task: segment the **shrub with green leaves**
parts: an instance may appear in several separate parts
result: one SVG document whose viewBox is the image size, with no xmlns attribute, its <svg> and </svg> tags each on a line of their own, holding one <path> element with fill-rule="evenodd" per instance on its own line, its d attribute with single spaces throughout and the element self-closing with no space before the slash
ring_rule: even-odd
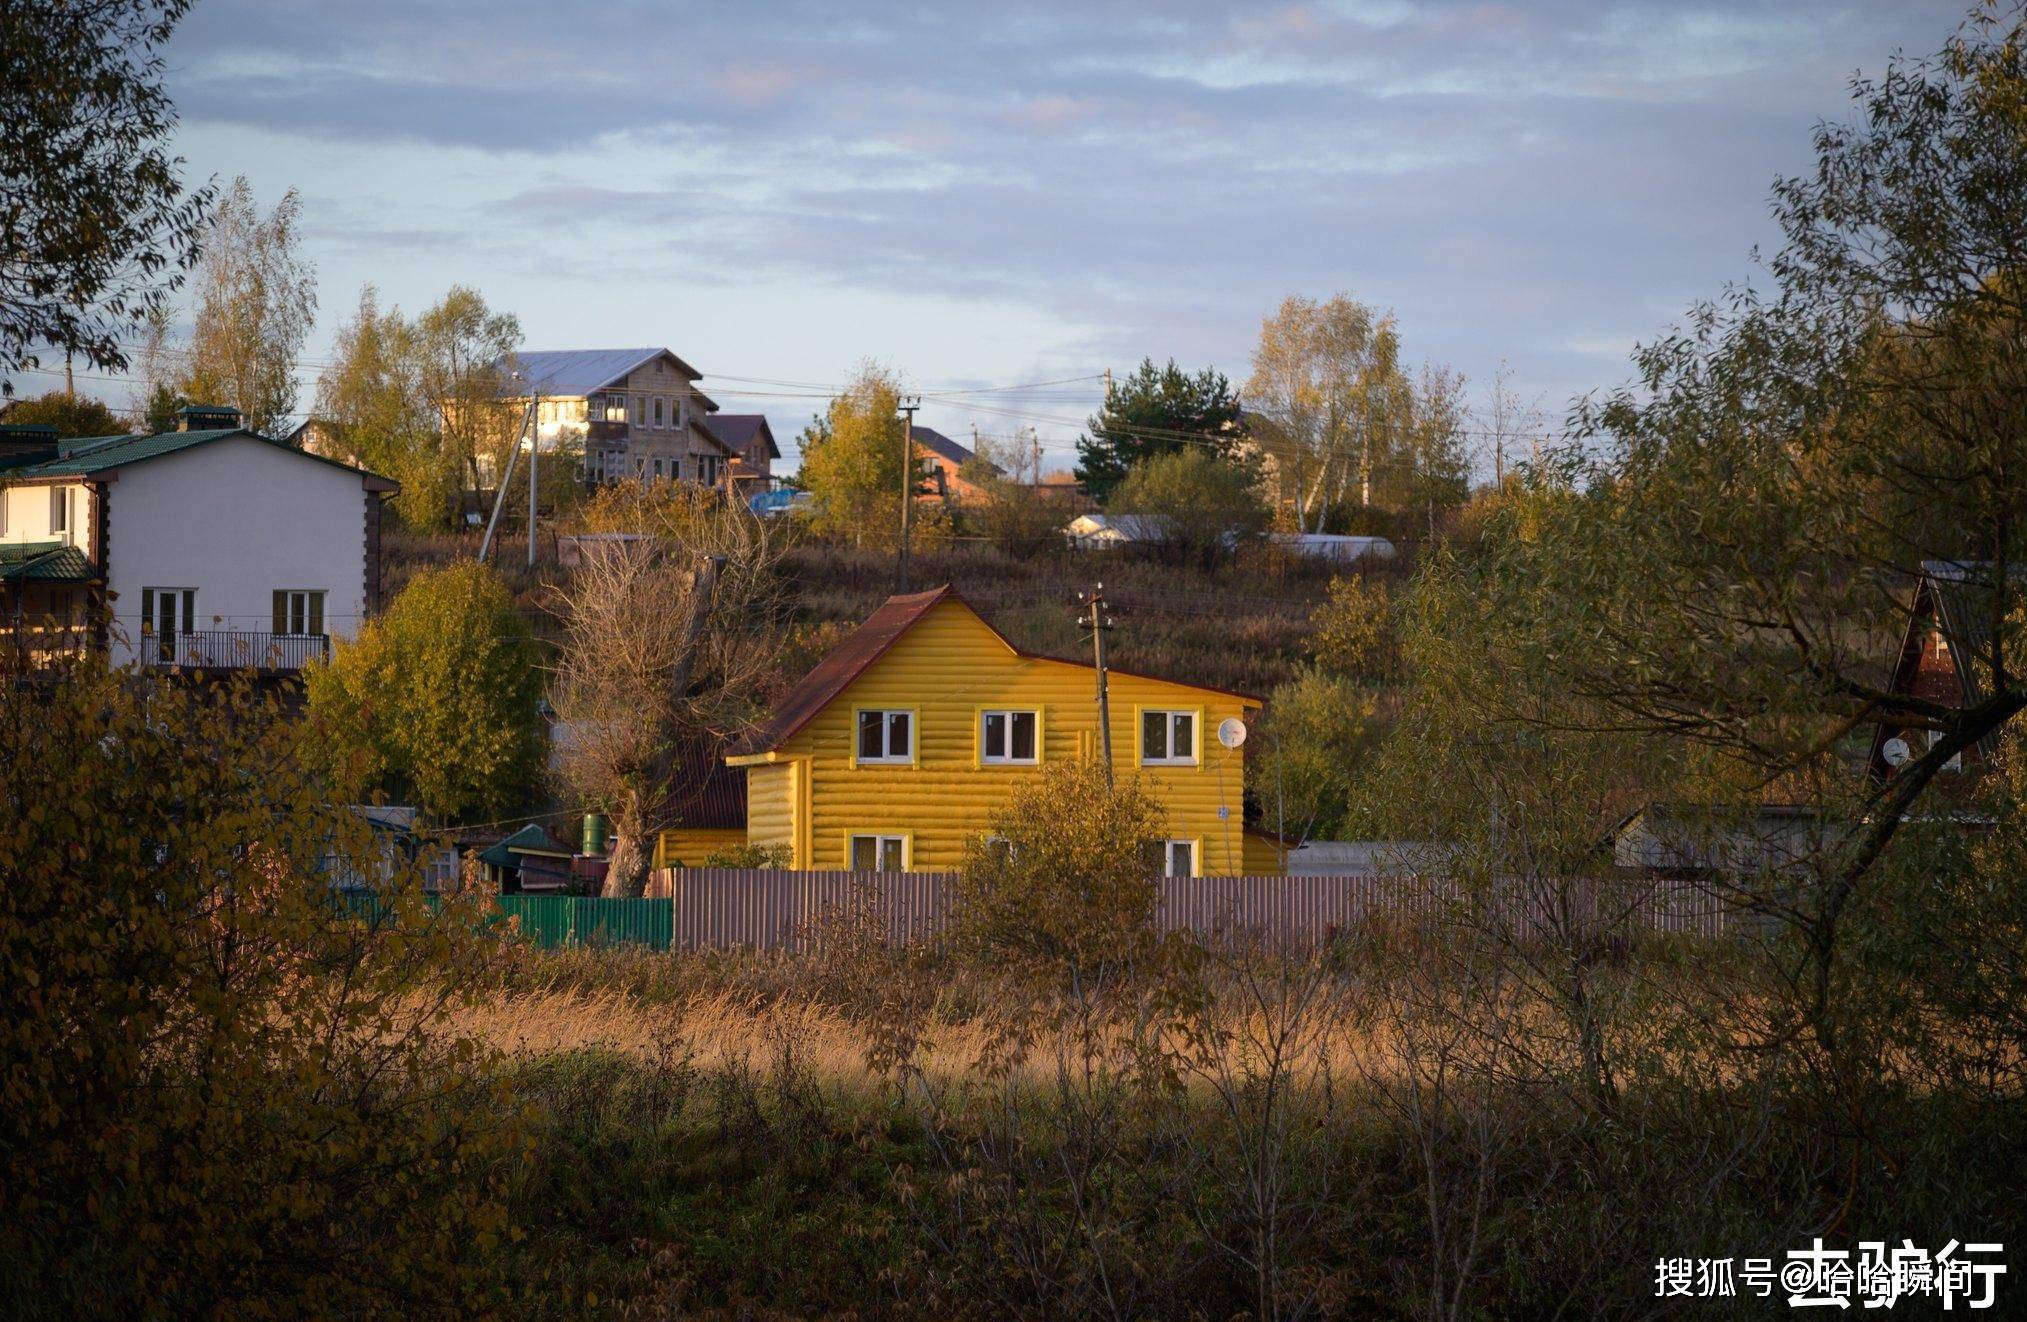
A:
<svg viewBox="0 0 2027 1322">
<path fill-rule="evenodd" d="M 380 617 L 368 622 L 354 641 L 340 644 L 330 664 L 311 670 L 308 679 L 311 715 L 307 744 L 344 785 L 410 799 L 442 819 L 498 816 L 523 805 L 539 780 L 547 748 L 540 708 L 542 682 L 535 636 L 502 582 L 482 564 L 462 563 L 418 574 Z"/>
</svg>

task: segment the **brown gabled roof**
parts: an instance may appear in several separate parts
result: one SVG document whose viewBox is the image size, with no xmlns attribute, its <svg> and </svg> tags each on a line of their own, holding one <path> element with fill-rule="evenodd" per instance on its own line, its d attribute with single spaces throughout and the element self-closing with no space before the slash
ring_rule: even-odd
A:
<svg viewBox="0 0 2027 1322">
<path fill-rule="evenodd" d="M 937 605 L 950 601 L 963 604 L 1018 658 L 1089 667 L 1087 663 L 1028 651 L 1014 645 L 948 584 L 930 591 L 888 598 L 861 626 L 788 691 L 767 722 L 732 750 L 735 755 L 753 755 L 779 747 L 803 728 Z M 1171 677 L 1108 667 L 1109 673 L 1218 692 L 1258 705 L 1263 701 L 1259 696 Z"/>
<path fill-rule="evenodd" d="M 789 690 L 764 726 L 742 741 L 736 752 L 749 754 L 767 751 L 790 739 L 934 607 L 955 594 L 948 585 L 930 591 L 888 598 L 872 615 Z"/>
</svg>

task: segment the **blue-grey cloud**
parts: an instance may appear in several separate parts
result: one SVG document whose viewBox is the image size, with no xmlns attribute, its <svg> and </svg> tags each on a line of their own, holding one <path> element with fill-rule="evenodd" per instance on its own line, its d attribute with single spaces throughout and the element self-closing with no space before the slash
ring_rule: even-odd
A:
<svg viewBox="0 0 2027 1322">
<path fill-rule="evenodd" d="M 1181 355 L 1242 375 L 1258 321 L 1285 293 L 1348 289 L 1396 308 L 1413 351 L 1483 375 L 1503 356 L 1554 397 L 1621 376 L 1603 352 L 1659 328 L 1690 299 L 1748 272 L 1747 248 L 1769 237 L 1764 199 L 1773 176 L 1805 165 L 1812 122 L 1845 113 L 1844 79 L 1901 48 L 1933 49 L 1958 21 L 1953 4 L 1816 0 L 1555 0 L 1461 3 L 1343 0 L 1267 5 L 1051 0 L 993 6 L 891 2 L 559 6 L 544 2 L 204 0 L 172 46 L 173 84 L 199 166 L 303 187 L 326 274 L 378 278 L 411 304 L 456 277 L 514 303 L 533 339 L 556 345 L 684 312 L 659 338 L 719 336 L 750 356 L 777 344 L 781 290 L 806 289 L 827 318 L 851 294 L 865 311 L 804 332 L 782 361 L 741 361 L 750 374 L 829 380 L 868 348 L 930 346 L 942 377 L 990 380 L 1031 366 Z M 1018 344 L 983 332 L 1008 319 L 1043 328 Z M 921 299 L 959 325 L 923 334 Z M 977 318 L 972 358 L 959 354 L 966 315 Z M 679 351 L 708 362 L 714 349 L 685 339 Z"/>
</svg>

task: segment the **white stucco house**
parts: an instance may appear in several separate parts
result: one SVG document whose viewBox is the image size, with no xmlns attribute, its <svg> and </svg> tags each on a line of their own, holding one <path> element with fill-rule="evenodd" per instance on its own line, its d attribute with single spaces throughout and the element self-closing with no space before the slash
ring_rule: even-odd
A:
<svg viewBox="0 0 2027 1322">
<path fill-rule="evenodd" d="M 328 655 L 332 638 L 349 638 L 379 606 L 382 500 L 398 487 L 389 479 L 242 429 L 236 410 L 193 406 L 181 411 L 178 430 L 161 434 L 64 439 L 42 428 L 0 428 L 0 629 L 86 631 L 120 663 L 287 674 Z"/>
</svg>

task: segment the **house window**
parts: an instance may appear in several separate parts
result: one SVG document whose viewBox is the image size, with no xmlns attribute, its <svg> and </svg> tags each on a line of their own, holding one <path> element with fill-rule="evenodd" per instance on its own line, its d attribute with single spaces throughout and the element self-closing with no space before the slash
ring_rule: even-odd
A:
<svg viewBox="0 0 2027 1322">
<path fill-rule="evenodd" d="M 652 462 L 653 474 L 658 481 L 664 476 L 664 461 L 660 458 L 655 458 Z"/>
<path fill-rule="evenodd" d="M 655 397 L 653 401 L 653 426 L 658 429 L 664 427 L 664 409 L 665 403 L 662 397 Z"/>
<path fill-rule="evenodd" d="M 717 455 L 700 454 L 692 456 L 698 481 L 701 485 L 716 486 L 722 474 L 722 457 Z"/>
<path fill-rule="evenodd" d="M 638 478 L 645 476 L 645 458 L 635 457 L 635 476 Z"/>
<path fill-rule="evenodd" d="M 988 764 L 1033 765 L 1039 761 L 1038 733 L 1040 713 L 1030 710 L 990 711 L 983 713 L 981 729 L 981 761 Z"/>
<path fill-rule="evenodd" d="M 1195 765 L 1197 761 L 1195 737 L 1196 713 L 1192 711 L 1162 710 L 1147 710 L 1142 713 L 1141 760 L 1142 765 Z"/>
<path fill-rule="evenodd" d="M 63 486 L 51 487 L 49 529 L 52 534 L 62 534 L 70 531 L 70 488 Z"/>
<path fill-rule="evenodd" d="M 1163 875 L 1170 877 L 1189 877 L 1197 875 L 1195 868 L 1196 856 L 1195 842 L 1191 840 L 1170 840 L 1162 842 L 1163 860 Z"/>
<path fill-rule="evenodd" d="M 604 421 L 611 423 L 624 423 L 627 419 L 627 396 L 621 392 L 604 396 L 602 415 Z"/>
<path fill-rule="evenodd" d="M 194 608 L 195 588 L 143 587 L 141 596 L 142 635 L 152 640 L 156 655 L 164 662 L 176 662 L 178 654 L 176 636 L 194 633 Z"/>
<path fill-rule="evenodd" d="M 901 872 L 907 867 L 906 837 L 899 835 L 867 834 L 852 834 L 850 838 L 850 868 L 855 871 Z"/>
<path fill-rule="evenodd" d="M 636 426 L 645 425 L 646 409 L 646 397 L 637 395 L 632 397 L 632 423 Z"/>
<path fill-rule="evenodd" d="M 913 712 L 906 710 L 862 710 L 857 713 L 857 761 L 862 764 L 906 764 L 913 762 L 912 745 Z"/>
<path fill-rule="evenodd" d="M 324 633 L 324 606 L 326 593 L 322 590 L 276 590 L 273 595 L 273 632 L 277 635 L 320 635 Z"/>
</svg>

